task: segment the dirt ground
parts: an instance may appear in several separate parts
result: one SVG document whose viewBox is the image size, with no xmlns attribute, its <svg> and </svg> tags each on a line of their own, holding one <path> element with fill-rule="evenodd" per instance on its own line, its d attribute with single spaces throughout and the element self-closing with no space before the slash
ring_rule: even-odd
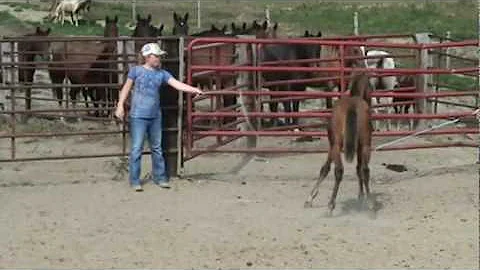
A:
<svg viewBox="0 0 480 270">
<path fill-rule="evenodd" d="M 173 179 L 173 189 L 162 190 L 147 182 L 143 193 L 135 193 L 129 188 L 120 158 L 112 158 L 15 163 L 0 163 L 0 268 L 246 268 L 279 267 L 302 268 L 479 268 L 479 180 L 476 148 L 449 148 L 387 152 L 374 152 L 371 161 L 371 186 L 377 205 L 375 219 L 359 208 L 356 201 L 358 185 L 353 164 L 347 164 L 333 217 L 326 217 L 326 205 L 333 186 L 333 170 L 322 186 L 312 209 L 302 208 L 326 154 L 312 154 L 244 157 L 236 154 L 204 155 L 187 162 L 184 179 Z M 17 139 L 17 156 L 22 157 L 44 155 L 110 153 L 121 151 L 121 139 L 117 137 L 95 137 L 82 136 L 73 138 Z M 267 146 L 312 146 L 325 145 L 325 140 L 301 143 L 285 139 L 270 139 Z M 40 127 L 47 130 L 65 129 L 64 125 L 49 121 L 22 126 L 21 131 L 30 132 Z M 0 138 L 0 157 L 8 157 L 10 153 L 10 140 Z M 404 164 L 408 171 L 398 173 L 387 169 L 382 163 Z M 150 161 L 147 155 L 143 160 L 143 176 L 149 172 Z M 80 127 L 84 130 L 98 129 L 99 125 L 85 122 Z M 34 96 L 52 97 L 50 91 L 34 91 Z M 407 142 L 428 142 L 417 137 Z M 449 140 L 465 140 L 469 139 L 450 136 Z M 77 129 L 71 124 L 67 129 Z"/>
<path fill-rule="evenodd" d="M 144 193 L 135 193 L 128 187 L 126 175 L 119 175 L 120 159 L 114 158 L 0 164 L 0 267 L 11 268 L 110 268 L 182 268 L 203 267 L 208 268 L 287 267 L 318 268 L 322 267 L 397 268 L 456 268 L 479 269 L 478 175 L 475 149 L 464 148 L 374 152 L 371 163 L 372 190 L 377 202 L 376 218 L 358 208 L 356 201 L 358 187 L 353 164 L 347 164 L 333 217 L 326 217 L 326 206 L 333 184 L 333 172 L 328 176 L 312 209 L 304 209 L 303 204 L 326 156 L 322 154 L 255 156 L 244 162 L 242 155 L 224 154 L 202 156 L 186 163 L 185 179 L 173 179 L 173 189 L 163 190 L 146 182 Z M 75 153 L 120 151 L 119 139 L 79 137 L 26 140 L 18 142 L 18 155 L 39 154 L 57 154 L 71 150 Z M 381 163 L 393 163 L 405 165 L 408 171 L 396 172 L 387 169 Z M 9 140 L 0 140 L 1 155 L 8 155 Z M 150 162 L 148 155 L 144 158 L 143 175 L 149 172 Z M 284 139 L 269 143 L 289 144 L 293 142 Z M 309 144 L 326 143 L 321 140 Z"/>
</svg>

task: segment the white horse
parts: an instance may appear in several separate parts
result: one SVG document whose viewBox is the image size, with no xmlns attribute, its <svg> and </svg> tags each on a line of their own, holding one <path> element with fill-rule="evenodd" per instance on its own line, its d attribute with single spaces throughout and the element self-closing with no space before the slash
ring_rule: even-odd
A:
<svg viewBox="0 0 480 270">
<path fill-rule="evenodd" d="M 60 17 L 61 17 L 62 25 L 64 25 L 65 17 L 65 12 L 66 12 L 70 13 L 72 26 L 73 25 L 78 26 L 78 19 L 79 13 L 81 10 L 86 11 L 84 10 L 89 11 L 90 5 L 92 0 L 62 0 L 58 5 L 56 8 L 55 13 L 55 17 L 58 23 L 60 21 Z M 74 25 L 74 20 L 75 20 L 75 24 Z"/>
<path fill-rule="evenodd" d="M 365 64 L 368 68 L 395 69 L 395 60 L 391 57 L 386 57 L 390 55 L 389 52 L 377 50 L 372 50 L 365 52 L 365 47 L 361 46 L 362 51 L 365 56 L 370 57 L 378 56 L 378 58 L 371 58 L 365 59 Z M 396 76 L 384 76 L 380 77 L 370 77 L 370 83 L 373 91 L 394 91 L 398 86 L 398 80 Z M 394 101 L 392 97 L 376 97 L 373 101 L 372 105 L 381 104 L 390 104 Z M 386 113 L 394 113 L 395 111 L 393 107 L 380 107 L 375 109 L 376 114 L 380 112 Z M 390 118 L 387 122 L 387 129 L 390 129 L 391 123 Z"/>
</svg>

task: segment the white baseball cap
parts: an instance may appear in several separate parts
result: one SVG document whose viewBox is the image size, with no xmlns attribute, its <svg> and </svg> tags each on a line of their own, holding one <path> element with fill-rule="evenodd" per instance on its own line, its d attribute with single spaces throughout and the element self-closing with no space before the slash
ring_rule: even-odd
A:
<svg viewBox="0 0 480 270">
<path fill-rule="evenodd" d="M 167 54 L 167 52 L 160 49 L 159 45 L 156 43 L 147 43 L 142 47 L 141 52 L 143 56 L 147 56 L 150 54 L 152 54 L 160 56 Z"/>
</svg>

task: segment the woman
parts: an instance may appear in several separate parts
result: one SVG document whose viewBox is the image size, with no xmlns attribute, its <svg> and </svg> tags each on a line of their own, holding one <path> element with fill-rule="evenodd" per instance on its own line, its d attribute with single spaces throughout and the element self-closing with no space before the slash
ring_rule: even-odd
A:
<svg viewBox="0 0 480 270">
<path fill-rule="evenodd" d="M 185 84 L 177 80 L 168 72 L 160 68 L 160 56 L 165 55 L 165 51 L 161 50 L 157 43 L 146 43 L 141 50 L 141 56 L 144 61 L 144 65 L 138 65 L 130 69 L 125 83 L 121 91 L 115 114 L 116 117 L 123 119 L 124 115 L 124 105 L 133 84 L 135 88 L 132 94 L 130 110 L 129 110 L 131 145 L 131 150 L 129 160 L 129 181 L 132 187 L 137 191 L 143 191 L 140 180 L 141 166 L 141 158 L 143 147 L 144 137 L 147 136 L 151 150 L 153 173 L 153 182 L 161 187 L 169 188 L 168 178 L 165 169 L 165 163 L 161 148 L 162 138 L 162 124 L 160 104 L 160 91 L 165 91 L 166 89 L 162 87 L 165 83 L 178 90 L 193 93 L 200 94 L 204 93 L 199 89 Z"/>
</svg>

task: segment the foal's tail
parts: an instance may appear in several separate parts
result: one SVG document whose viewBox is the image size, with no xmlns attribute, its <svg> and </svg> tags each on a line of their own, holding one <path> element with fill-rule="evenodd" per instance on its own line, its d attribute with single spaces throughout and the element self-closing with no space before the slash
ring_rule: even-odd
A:
<svg viewBox="0 0 480 270">
<path fill-rule="evenodd" d="M 357 144 L 357 121 L 356 102 L 348 108 L 346 116 L 345 128 L 344 141 L 344 156 L 347 162 L 352 163 L 353 159 L 356 152 Z"/>
</svg>

